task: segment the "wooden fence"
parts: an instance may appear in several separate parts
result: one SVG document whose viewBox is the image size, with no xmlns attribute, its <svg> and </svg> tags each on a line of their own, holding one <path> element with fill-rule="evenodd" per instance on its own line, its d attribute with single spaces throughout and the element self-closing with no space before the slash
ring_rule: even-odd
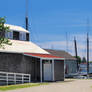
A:
<svg viewBox="0 0 92 92">
<path fill-rule="evenodd" d="M 17 84 L 30 83 L 31 81 L 31 75 L 30 74 L 16 73 L 4 72 L 0 72 L 0 85 L 4 85 Z"/>
</svg>

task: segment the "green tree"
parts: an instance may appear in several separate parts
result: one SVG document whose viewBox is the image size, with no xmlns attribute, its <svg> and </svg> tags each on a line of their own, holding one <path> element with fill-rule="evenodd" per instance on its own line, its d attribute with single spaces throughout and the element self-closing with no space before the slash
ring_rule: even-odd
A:
<svg viewBox="0 0 92 92">
<path fill-rule="evenodd" d="M 5 43 L 6 44 L 8 45 L 12 45 L 12 44 L 8 38 L 5 38 L 5 34 L 6 32 L 10 32 L 9 27 L 3 25 L 7 22 L 6 21 L 4 17 L 0 17 L 0 48 L 4 48 Z"/>
<path fill-rule="evenodd" d="M 84 56 L 82 59 L 82 63 L 86 63 L 86 58 Z"/>
<path fill-rule="evenodd" d="M 77 61 L 79 65 L 82 61 L 80 56 L 77 56 L 77 60 Z M 75 57 L 76 59 L 76 56 L 74 56 Z"/>
</svg>

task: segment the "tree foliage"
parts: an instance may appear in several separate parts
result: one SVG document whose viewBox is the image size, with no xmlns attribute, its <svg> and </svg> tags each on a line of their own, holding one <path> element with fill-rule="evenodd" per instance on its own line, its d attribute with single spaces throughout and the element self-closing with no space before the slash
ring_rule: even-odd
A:
<svg viewBox="0 0 92 92">
<path fill-rule="evenodd" d="M 77 61 L 79 65 L 82 61 L 80 56 L 77 56 L 77 60 Z M 74 56 L 75 57 L 76 59 L 76 56 Z"/>
<path fill-rule="evenodd" d="M 84 56 L 82 59 L 82 63 L 86 63 L 86 58 Z"/>
<path fill-rule="evenodd" d="M 6 44 L 8 45 L 12 45 L 12 44 L 8 38 L 5 38 L 5 34 L 6 32 L 10 32 L 9 27 L 8 27 L 4 25 L 6 22 L 5 18 L 4 17 L 0 17 L 0 48 L 4 48 L 5 43 Z"/>
</svg>

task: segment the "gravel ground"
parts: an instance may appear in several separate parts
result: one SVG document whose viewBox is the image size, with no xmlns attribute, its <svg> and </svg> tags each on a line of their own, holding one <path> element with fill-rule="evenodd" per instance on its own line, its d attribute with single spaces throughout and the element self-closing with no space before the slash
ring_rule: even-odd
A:
<svg viewBox="0 0 92 92">
<path fill-rule="evenodd" d="M 47 85 L 44 85 L 36 87 L 28 88 L 21 89 L 8 91 L 6 92 L 92 92 L 92 87 L 91 89 L 92 84 L 92 80 L 79 80 L 75 79 L 77 80 L 73 80 L 67 79 L 69 80 L 65 80 L 65 82 L 49 83 L 51 84 Z"/>
</svg>

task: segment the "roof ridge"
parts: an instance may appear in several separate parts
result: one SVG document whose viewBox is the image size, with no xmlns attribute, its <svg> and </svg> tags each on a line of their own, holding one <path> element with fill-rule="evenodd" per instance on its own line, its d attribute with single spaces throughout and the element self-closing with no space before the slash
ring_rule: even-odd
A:
<svg viewBox="0 0 92 92">
<path fill-rule="evenodd" d="M 30 32 L 23 27 L 18 25 L 7 24 L 3 24 L 6 26 L 10 27 L 10 30 L 22 31 L 27 32 L 29 33 Z"/>
</svg>

